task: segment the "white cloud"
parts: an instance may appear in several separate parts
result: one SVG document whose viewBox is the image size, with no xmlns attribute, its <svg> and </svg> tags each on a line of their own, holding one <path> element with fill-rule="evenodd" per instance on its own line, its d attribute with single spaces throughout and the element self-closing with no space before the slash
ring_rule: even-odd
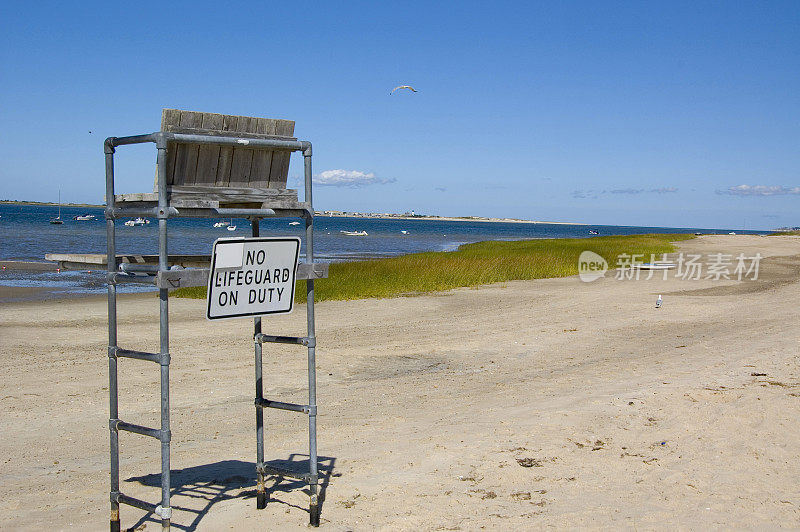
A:
<svg viewBox="0 0 800 532">
<path fill-rule="evenodd" d="M 653 192 L 661 194 L 668 193 L 674 193 L 678 191 L 678 188 L 674 187 L 663 187 L 659 188 L 653 189 L 650 191 Z"/>
<path fill-rule="evenodd" d="M 740 185 L 730 187 L 726 190 L 716 192 L 722 194 L 744 196 L 764 196 L 787 195 L 800 195 L 800 187 L 787 187 L 779 185 L 774 186 L 760 185 Z"/>
<path fill-rule="evenodd" d="M 627 188 L 625 189 L 614 189 L 610 191 L 613 194 L 639 194 L 645 191 L 643 190 L 645 189 L 637 189 Z"/>
<path fill-rule="evenodd" d="M 376 184 L 386 184 L 395 182 L 395 179 L 378 178 L 374 173 L 366 173 L 354 170 L 334 169 L 336 170 L 327 170 L 315 175 L 313 180 L 314 184 L 325 186 L 350 187 L 361 187 Z"/>
</svg>

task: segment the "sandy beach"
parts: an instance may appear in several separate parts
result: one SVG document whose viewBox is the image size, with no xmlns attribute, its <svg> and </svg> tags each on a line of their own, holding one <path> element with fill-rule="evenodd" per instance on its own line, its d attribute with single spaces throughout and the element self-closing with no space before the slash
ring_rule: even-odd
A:
<svg viewBox="0 0 800 532">
<path fill-rule="evenodd" d="M 506 283 L 418 297 L 319 303 L 317 309 L 320 468 L 326 485 L 321 529 L 358 530 L 693 529 L 796 529 L 800 520 L 800 426 L 797 421 L 800 410 L 800 237 L 703 236 L 679 245 L 681 253 L 761 255 L 758 280 L 690 280 L 656 274 L 652 279 L 616 280 L 613 272 L 588 284 L 575 277 Z M 106 298 L 91 298 L 9 303 L 0 306 L 0 460 L 0 530 L 102 530 L 108 527 L 108 404 Z M 295 482 L 277 484 L 265 510 L 255 510 L 255 441 L 252 321 L 207 322 L 204 318 L 204 301 L 171 298 L 173 526 L 180 530 L 306 529 L 308 497 Z M 146 361 L 120 360 L 120 413 L 125 421 L 156 427 L 158 414 L 158 369 Z M 121 478 L 123 492 L 154 502 L 159 499 L 159 445 L 155 440 L 127 433 L 121 435 Z M 264 349 L 265 397 L 302 403 L 306 394 L 305 351 L 291 345 Z M 120 346 L 157 351 L 158 307 L 154 294 L 120 297 Z M 299 413 L 266 411 L 266 459 L 278 462 L 301 459 L 307 448 L 307 418 Z M 305 312 L 300 308 L 290 315 L 264 320 L 264 333 L 304 334 Z M 121 507 L 122 526 L 155 531 L 161 524 L 137 509 Z M 658 294 L 663 295 L 663 308 L 654 308 Z"/>
</svg>

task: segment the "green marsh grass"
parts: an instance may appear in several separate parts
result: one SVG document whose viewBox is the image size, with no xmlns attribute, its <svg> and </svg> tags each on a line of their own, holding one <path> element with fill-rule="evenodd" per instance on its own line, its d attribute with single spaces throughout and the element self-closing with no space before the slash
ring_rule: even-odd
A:
<svg viewBox="0 0 800 532">
<path fill-rule="evenodd" d="M 691 235 L 669 234 L 648 234 L 644 235 L 609 236 L 580 239 L 548 239 L 513 241 L 492 241 L 463 245 L 455 252 L 424 252 L 389 258 L 331 264 L 328 278 L 315 281 L 315 301 L 398 297 L 508 281 L 570 276 L 578 274 L 578 257 L 583 250 L 590 250 L 604 257 L 612 270 L 617 263 L 617 257 L 622 254 L 641 254 L 645 262 L 649 261 L 651 254 L 658 255 L 676 250 L 672 242 L 695 238 Z M 179 297 L 206 298 L 206 287 L 177 289 L 173 294 Z M 296 292 L 296 302 L 305 302 L 305 282 L 299 280 Z"/>
</svg>

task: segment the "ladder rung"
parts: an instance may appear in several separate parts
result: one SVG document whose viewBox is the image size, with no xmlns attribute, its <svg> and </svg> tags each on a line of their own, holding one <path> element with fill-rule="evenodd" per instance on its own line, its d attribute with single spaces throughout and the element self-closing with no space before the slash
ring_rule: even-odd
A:
<svg viewBox="0 0 800 532">
<path fill-rule="evenodd" d="M 146 264 L 123 262 L 119 264 L 119 270 L 125 273 L 142 273 L 146 274 L 155 275 L 159 270 L 159 264 Z"/>
<path fill-rule="evenodd" d="M 307 337 L 277 336 L 258 334 L 255 337 L 255 341 L 261 343 L 272 343 L 295 344 L 310 347 L 315 347 L 315 343 L 314 339 Z"/>
<path fill-rule="evenodd" d="M 308 405 L 295 404 L 269 400 L 261 398 L 257 398 L 255 401 L 255 405 L 263 408 L 273 408 L 307 413 L 311 410 Z"/>
<path fill-rule="evenodd" d="M 154 285 L 157 284 L 157 278 L 151 275 L 143 276 L 133 275 L 121 273 L 107 273 L 107 280 L 109 284 L 131 283 L 148 284 Z"/>
<path fill-rule="evenodd" d="M 272 475 L 291 478 L 301 480 L 308 482 L 311 478 L 310 473 L 302 473 L 291 471 L 287 469 L 273 467 L 271 466 L 264 465 L 260 467 L 258 472 L 265 475 Z"/>
<path fill-rule="evenodd" d="M 117 497 L 117 502 L 122 504 L 126 504 L 143 510 L 151 512 L 156 513 L 157 505 L 146 502 L 124 494 L 120 492 Z"/>
<path fill-rule="evenodd" d="M 160 429 L 155 429 L 146 427 L 117 420 L 116 423 L 112 422 L 112 426 L 118 430 L 122 430 L 139 434 L 155 438 L 155 439 L 164 440 L 169 441 L 169 431 L 164 431 Z"/>
<path fill-rule="evenodd" d="M 115 351 L 117 357 L 131 358 L 135 359 L 151 361 L 157 363 L 161 362 L 162 356 L 157 353 L 153 353 L 131 350 L 121 348 L 117 347 Z"/>
</svg>

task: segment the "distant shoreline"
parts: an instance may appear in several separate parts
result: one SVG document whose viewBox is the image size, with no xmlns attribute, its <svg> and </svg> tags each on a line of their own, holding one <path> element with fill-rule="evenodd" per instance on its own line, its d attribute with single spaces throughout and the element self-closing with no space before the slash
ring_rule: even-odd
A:
<svg viewBox="0 0 800 532">
<path fill-rule="evenodd" d="M 585 223 L 563 222 L 542 221 L 518 219 L 514 218 L 492 218 L 471 216 L 455 217 L 448 216 L 422 215 L 409 216 L 405 215 L 379 214 L 334 214 L 322 212 L 317 212 L 315 216 L 321 216 L 335 218 L 364 219 L 401 220 L 447 221 L 472 222 L 511 223 L 537 224 L 558 225 L 575 225 L 582 226 L 591 225 Z"/>
<path fill-rule="evenodd" d="M 0 200 L 0 204 L 30 206 L 47 206 L 58 207 L 60 203 L 54 202 L 23 201 L 13 200 Z M 81 203 L 61 203 L 60 207 L 71 207 L 94 208 L 99 208 L 101 209 L 105 207 L 104 205 L 89 204 Z"/>
<path fill-rule="evenodd" d="M 411 220 L 446 221 L 494 222 L 497 223 L 518 223 L 537 224 L 560 225 L 591 225 L 583 223 L 528 220 L 512 218 L 494 218 L 471 216 L 463 216 L 459 217 L 428 215 L 413 216 L 389 214 L 375 214 L 371 213 L 357 214 L 343 214 L 327 212 L 316 212 L 315 216 L 323 216 L 339 218 L 356 218 Z M 49 202 L 10 200 L 0 200 L 0 204 L 32 206 L 48 206 L 57 207 L 59 203 Z M 104 208 L 105 205 L 78 203 L 62 203 L 61 207 Z"/>
</svg>

